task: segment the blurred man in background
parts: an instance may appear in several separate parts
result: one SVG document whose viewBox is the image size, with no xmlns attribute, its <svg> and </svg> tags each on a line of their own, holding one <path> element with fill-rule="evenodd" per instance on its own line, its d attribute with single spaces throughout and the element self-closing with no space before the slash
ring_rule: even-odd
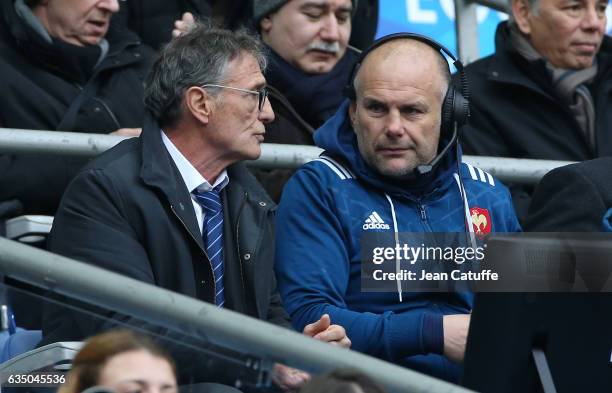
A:
<svg viewBox="0 0 612 393">
<path fill-rule="evenodd" d="M 144 112 L 142 107 L 143 81 L 150 67 L 152 51 L 141 44 L 139 38 L 127 30 L 110 28 L 111 17 L 119 10 L 119 2 L 115 0 L 5 0 L 0 6 L 0 88 L 3 93 L 0 97 L 0 127 L 27 129 L 109 133 L 132 136 L 138 135 Z M 22 214 L 54 214 L 66 186 L 85 162 L 81 159 L 35 154 L 6 154 L 0 156 L 0 218 Z"/>
<path fill-rule="evenodd" d="M 356 6 L 356 1 L 346 0 L 254 0 L 254 19 L 263 41 L 270 49 L 270 65 L 266 73 L 266 77 L 270 92 L 270 100 L 276 115 L 275 121 L 266 126 L 266 142 L 292 144 L 313 145 L 313 131 L 323 124 L 337 109 L 344 98 L 342 92 L 358 54 L 356 50 L 348 46 L 352 28 L 351 18 Z M 255 173 L 273 199 L 278 201 L 283 187 L 293 171 L 284 169 L 267 171 L 260 170 Z"/>
<path fill-rule="evenodd" d="M 471 93 L 470 97 L 471 109 L 470 125 L 463 134 L 462 144 L 466 154 L 539 159 L 580 161 L 612 154 L 612 40 L 605 35 L 607 0 L 585 0 L 570 2 L 551 0 L 511 0 L 511 20 L 499 24 L 496 34 L 496 53 L 466 67 Z M 520 219 L 525 219 L 533 188 L 515 185 L 511 189 L 515 206 Z"/>
</svg>

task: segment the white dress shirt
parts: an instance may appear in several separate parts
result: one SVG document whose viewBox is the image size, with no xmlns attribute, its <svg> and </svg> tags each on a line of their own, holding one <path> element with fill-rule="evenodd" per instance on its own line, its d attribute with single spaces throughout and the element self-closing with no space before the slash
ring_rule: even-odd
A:
<svg viewBox="0 0 612 393">
<path fill-rule="evenodd" d="M 225 169 L 221 173 L 217 178 L 215 182 L 212 186 L 210 184 L 176 147 L 161 129 L 161 136 L 164 144 L 180 173 L 186 186 L 190 193 L 193 205 L 200 230 L 201 233 L 202 231 L 205 214 L 196 199 L 193 193 L 194 191 L 207 192 L 220 185 L 219 190 L 223 189 L 229 183 L 229 178 Z"/>
</svg>

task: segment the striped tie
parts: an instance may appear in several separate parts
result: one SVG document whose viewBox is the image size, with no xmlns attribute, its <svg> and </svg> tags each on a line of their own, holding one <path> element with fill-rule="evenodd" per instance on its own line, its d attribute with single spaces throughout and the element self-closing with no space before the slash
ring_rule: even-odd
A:
<svg viewBox="0 0 612 393">
<path fill-rule="evenodd" d="M 202 206 L 204 214 L 204 219 L 202 233 L 203 241 L 206 246 L 206 252 L 212 265 L 215 282 L 215 302 L 218 307 L 223 307 L 225 301 L 223 279 L 224 274 L 223 251 L 223 215 L 219 192 L 214 189 L 210 191 L 195 191 L 194 194 L 198 203 Z"/>
</svg>

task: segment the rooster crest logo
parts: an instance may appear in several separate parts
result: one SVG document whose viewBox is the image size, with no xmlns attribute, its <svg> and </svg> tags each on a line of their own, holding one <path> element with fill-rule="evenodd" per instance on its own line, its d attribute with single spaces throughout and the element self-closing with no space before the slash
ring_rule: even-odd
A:
<svg viewBox="0 0 612 393">
<path fill-rule="evenodd" d="M 470 209 L 471 218 L 475 234 L 480 237 L 483 237 L 487 235 L 491 232 L 491 222 L 490 215 L 487 209 L 485 209 L 478 207 L 474 207 Z"/>
</svg>

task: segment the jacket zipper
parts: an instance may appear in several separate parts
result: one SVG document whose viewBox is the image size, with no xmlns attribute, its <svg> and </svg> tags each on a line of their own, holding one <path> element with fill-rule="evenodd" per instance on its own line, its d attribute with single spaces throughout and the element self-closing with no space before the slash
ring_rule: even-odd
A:
<svg viewBox="0 0 612 393">
<path fill-rule="evenodd" d="M 206 258 L 209 263 L 211 270 L 213 273 L 213 293 L 216 294 L 216 285 L 214 277 L 214 270 L 212 266 L 212 264 L 205 250 L 199 243 L 195 237 L 193 235 L 179 215 L 176 212 L 173 205 L 169 205 L 173 213 L 179 221 L 180 221 L 184 228 L 190 236 L 198 246 L 204 254 Z"/>
<path fill-rule="evenodd" d="M 423 205 L 420 202 L 418 203 L 419 207 L 422 221 L 425 222 L 427 221 L 427 218 L 425 210 Z"/>
<path fill-rule="evenodd" d="M 425 207 L 421 201 L 422 200 L 418 200 L 416 201 L 420 214 L 421 220 L 425 228 L 428 232 L 433 232 L 433 230 L 429 224 L 427 215 L 425 209 Z"/>
<path fill-rule="evenodd" d="M 244 296 L 246 297 L 246 286 L 245 286 L 243 270 L 244 270 L 243 263 L 242 253 L 240 245 L 240 239 L 239 235 L 240 221 L 241 215 L 247 199 L 249 195 L 245 192 L 238 211 L 238 216 L 236 228 L 236 242 L 238 253 L 238 258 L 240 266 L 241 282 L 242 287 Z"/>
</svg>

